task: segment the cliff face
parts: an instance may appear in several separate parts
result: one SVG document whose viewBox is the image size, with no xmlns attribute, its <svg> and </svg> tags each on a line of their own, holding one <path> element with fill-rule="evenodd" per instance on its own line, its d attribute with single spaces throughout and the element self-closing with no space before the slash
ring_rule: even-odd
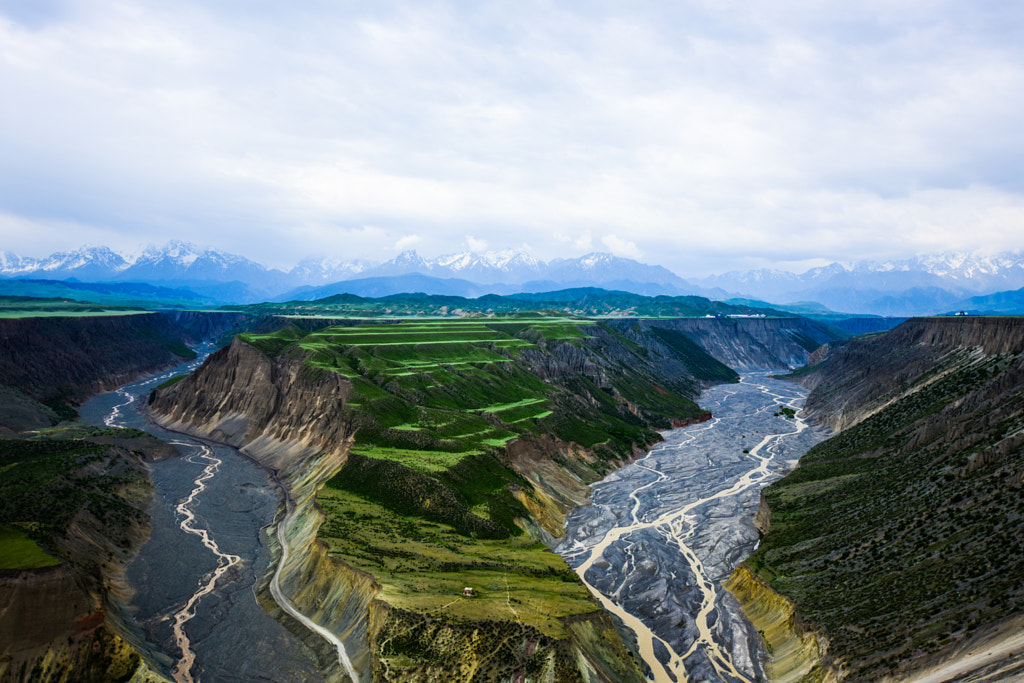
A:
<svg viewBox="0 0 1024 683">
<path fill-rule="evenodd" d="M 805 318 L 681 318 L 669 320 L 643 320 L 640 324 L 643 329 L 666 329 L 684 334 L 709 354 L 728 367 L 738 371 L 797 367 L 805 364 L 811 352 L 836 337 L 823 326 Z"/>
<path fill-rule="evenodd" d="M 772 588 L 792 601 L 805 624 L 824 635 L 828 643 L 827 664 L 849 681 L 900 680 L 963 653 L 968 643 L 987 643 L 1005 625 L 1024 616 L 1024 560 L 1017 551 L 1024 543 L 1024 319 L 914 319 L 885 334 L 844 344 L 800 378 L 813 388 L 806 405 L 815 419 L 842 431 L 811 449 L 794 472 L 765 490 L 759 524 L 768 531 L 757 553 L 746 564 Z"/>
<path fill-rule="evenodd" d="M 55 397 L 65 397 L 77 401 L 85 397 L 123 384 L 143 372 L 155 370 L 181 361 L 183 356 L 194 357 L 185 345 L 181 330 L 161 313 L 122 316 L 67 318 L 29 318 L 0 320 L 0 374 L 5 385 L 17 387 L 35 399 L 46 401 Z"/>
<path fill-rule="evenodd" d="M 79 439 L 9 439 L 0 441 L 0 458 L 6 466 L 0 477 L 0 525 L 26 528 L 30 538 L 61 564 L 48 567 L 0 570 L 0 681 L 39 681 L 43 682 L 127 680 L 137 673 L 140 680 L 163 680 L 149 672 L 136 650 L 118 634 L 123 615 L 120 606 L 127 595 L 122 570 L 148 536 L 149 526 L 144 510 L 152 493 L 139 452 L 164 457 L 166 448 L 151 437 L 135 433 L 106 430 L 99 437 L 80 429 Z"/>
<path fill-rule="evenodd" d="M 189 378 L 153 393 L 150 410 L 171 428 L 227 442 L 278 471 L 295 504 L 282 530 L 286 545 L 279 579 L 282 590 L 302 612 L 340 637 L 358 671 L 408 681 L 450 680 L 453 660 L 468 678 L 497 681 L 526 676 L 555 681 L 642 681 L 642 671 L 615 630 L 565 563 L 532 539 L 552 542 L 561 535 L 564 512 L 585 501 L 589 481 L 643 453 L 643 447 L 660 437 L 650 427 L 701 416 L 687 396 L 696 386 L 692 379 L 665 376 L 637 345 L 608 328 L 577 330 L 577 323 L 557 321 L 533 326 L 518 321 L 485 327 L 473 322 L 440 331 L 413 324 L 416 344 L 395 344 L 409 328 L 323 331 L 306 336 L 294 331 L 245 337 L 214 355 Z M 460 597 L 467 584 L 477 591 L 472 600 Z"/>
<path fill-rule="evenodd" d="M 237 339 L 232 344 L 213 354 L 203 366 L 188 378 L 154 394 L 150 409 L 169 427 L 227 443 L 253 455 L 275 470 L 296 490 L 301 489 L 309 459 L 320 452 L 329 456 L 328 470 L 339 467 L 345 459 L 353 429 L 350 415 L 343 410 L 352 385 L 339 374 L 304 371 L 301 358 L 280 357 L 271 359 L 253 347 Z"/>
<path fill-rule="evenodd" d="M 971 354 L 988 357 L 1000 354 L 1019 354 L 1024 344 L 1019 318 L 922 318 L 909 320 L 887 333 L 842 345 L 834 349 L 823 362 L 797 377 L 797 381 L 812 390 L 805 407 L 806 414 L 814 420 L 839 431 L 853 424 L 909 391 L 914 391 L 922 375 L 936 368 L 947 354 Z"/>
</svg>

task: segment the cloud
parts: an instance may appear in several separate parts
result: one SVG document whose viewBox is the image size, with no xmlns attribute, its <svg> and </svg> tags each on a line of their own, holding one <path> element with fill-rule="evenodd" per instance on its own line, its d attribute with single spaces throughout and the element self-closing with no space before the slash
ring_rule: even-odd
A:
<svg viewBox="0 0 1024 683">
<path fill-rule="evenodd" d="M 485 251 L 487 247 L 487 240 L 479 239 L 471 235 L 466 235 L 466 243 L 468 246 L 470 251 L 476 253 Z"/>
<path fill-rule="evenodd" d="M 28 13 L 0 1 L 0 86 L 11 105 L 0 109 L 0 212 L 19 224 L 45 226 L 28 234 L 3 229 L 4 248 L 31 253 L 79 246 L 84 239 L 113 246 L 187 238 L 277 264 L 325 249 L 373 259 L 390 249 L 412 247 L 437 255 L 473 239 L 493 250 L 529 243 L 541 259 L 604 248 L 635 258 L 638 254 L 681 272 L 755 264 L 901 256 L 954 246 L 966 249 L 1024 249 L 1021 223 L 1024 87 L 1023 10 L 1010 3 L 903 2 L 821 3 L 788 0 L 755 6 L 704 2 L 565 5 L 432 3 L 315 4 L 293 11 L 265 1 L 247 4 L 122 0 L 65 0 Z"/>
<path fill-rule="evenodd" d="M 642 258 L 642 254 L 633 241 L 624 240 L 613 234 L 603 236 L 601 241 L 613 254 L 638 260 Z"/>
<path fill-rule="evenodd" d="M 413 248 L 423 240 L 419 235 L 413 234 L 408 235 L 405 235 L 398 239 L 394 244 L 394 249 L 404 251 Z"/>
</svg>

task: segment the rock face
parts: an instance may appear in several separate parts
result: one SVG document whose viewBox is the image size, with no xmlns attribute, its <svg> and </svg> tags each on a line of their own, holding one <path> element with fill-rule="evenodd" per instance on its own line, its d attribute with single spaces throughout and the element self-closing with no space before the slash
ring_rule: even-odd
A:
<svg viewBox="0 0 1024 683">
<path fill-rule="evenodd" d="M 746 567 L 741 566 L 733 572 L 723 586 L 738 599 L 745 613 L 762 636 L 770 653 L 767 675 L 773 683 L 794 683 L 807 679 L 809 675 L 820 676 L 827 680 L 835 681 L 835 676 L 821 671 L 819 663 L 827 648 L 825 643 L 819 643 L 819 635 L 806 629 L 795 611 L 791 602 L 774 591 Z"/>
<path fill-rule="evenodd" d="M 329 457 L 324 469 L 338 468 L 344 460 L 353 431 L 351 416 L 343 410 L 352 385 L 336 373 L 320 373 L 316 376 L 303 367 L 301 358 L 269 358 L 253 347 L 237 339 L 232 344 L 213 354 L 199 371 L 189 378 L 153 395 L 151 407 L 166 426 L 224 442 L 250 453 L 257 454 L 262 462 L 278 471 L 283 480 L 294 487 L 301 487 L 310 458 L 324 452 Z"/>
<path fill-rule="evenodd" d="M 815 419 L 842 431 L 808 451 L 797 470 L 765 490 L 759 524 L 769 531 L 747 566 L 771 588 L 792 601 L 804 623 L 829 643 L 824 665 L 848 681 L 900 680 L 963 654 L 968 645 L 989 644 L 1007 623 L 1019 623 L 1024 610 L 1024 561 L 1018 551 L 1024 542 L 1024 319 L 941 318 L 912 320 L 884 334 L 838 346 L 823 362 L 797 377 L 813 389 L 805 406 Z"/>
<path fill-rule="evenodd" d="M 184 344 L 185 334 L 165 315 L 154 313 L 122 316 L 66 318 L 28 318 L 0 320 L 0 376 L 6 385 L 16 387 L 37 400 L 65 399 L 74 403 L 90 395 L 114 388 L 142 373 L 169 366 L 194 355 Z"/>
<path fill-rule="evenodd" d="M 723 364 L 736 371 L 797 367 L 806 364 L 810 354 L 821 345 L 835 339 L 835 335 L 822 325 L 804 318 L 681 318 L 669 320 L 646 320 L 639 322 L 641 329 L 670 330 L 684 334 L 701 348 Z"/>
<path fill-rule="evenodd" d="M 34 539 L 62 563 L 44 568 L 0 571 L 0 681 L 102 681 L 127 680 L 138 673 L 136 680 L 163 680 L 149 673 L 135 649 L 119 635 L 124 617 L 120 605 L 127 596 L 123 568 L 148 536 L 148 521 L 143 511 L 151 493 L 140 453 L 156 448 L 156 458 L 164 455 L 163 447 L 151 437 L 116 432 L 73 440 L 6 440 L 2 458 L 9 468 L 0 480 L 4 498 L 1 523 L 16 524 L 23 519 L 34 519 Z M 38 476 L 40 470 L 54 473 Z"/>
<path fill-rule="evenodd" d="M 937 366 L 945 355 L 952 353 L 972 353 L 984 356 L 1021 353 L 1024 342 L 1019 319 L 1013 318 L 914 318 L 886 333 L 833 348 L 826 360 L 795 379 L 812 390 L 805 409 L 811 418 L 838 431 L 852 425 L 896 399 L 905 391 L 912 390 L 916 380 Z"/>
</svg>

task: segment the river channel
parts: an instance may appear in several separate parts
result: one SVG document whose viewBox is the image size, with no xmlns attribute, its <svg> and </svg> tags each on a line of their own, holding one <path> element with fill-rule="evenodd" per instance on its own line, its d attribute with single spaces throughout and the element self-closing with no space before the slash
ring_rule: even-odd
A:
<svg viewBox="0 0 1024 683">
<path fill-rule="evenodd" d="M 271 475 L 233 448 L 200 441 L 153 425 L 142 409 L 152 389 L 173 376 L 194 370 L 209 351 L 205 348 L 199 359 L 169 371 L 128 384 L 118 390 L 95 397 L 79 409 L 83 421 L 99 426 L 133 427 L 144 430 L 176 446 L 183 456 L 150 464 L 155 493 L 149 510 L 152 520 L 152 535 L 127 569 L 127 580 L 135 593 L 127 607 L 130 629 L 142 640 L 141 645 L 163 674 L 181 683 L 196 681 L 324 681 L 315 653 L 258 604 L 253 587 L 266 573 L 272 557 L 262 530 L 273 522 L 282 502 L 282 494 Z"/>
<path fill-rule="evenodd" d="M 579 574 L 635 644 L 656 683 L 703 681 L 753 682 L 764 678 L 761 642 L 735 602 L 719 585 L 758 542 L 753 520 L 761 488 L 788 471 L 804 452 L 827 434 L 779 411 L 781 405 L 798 411 L 806 395 L 800 387 L 759 373 L 745 375 L 740 383 L 705 390 L 699 402 L 715 416 L 708 422 L 663 433 L 665 440 L 645 457 L 596 484 L 589 504 L 569 513 L 564 542 L 556 549 Z M 134 594 L 126 608 L 138 645 L 164 674 L 180 683 L 199 681 L 326 681 L 313 650 L 258 605 L 254 587 L 272 563 L 267 531 L 286 502 L 272 475 L 233 448 L 166 431 L 149 420 L 143 407 L 151 390 L 169 378 L 196 369 L 208 349 L 197 360 L 95 397 L 79 410 L 83 420 L 95 425 L 140 428 L 176 446 L 183 456 L 150 464 L 155 493 L 151 506 L 152 534 L 128 568 L 126 576 Z M 289 614 L 288 602 L 275 592 L 276 573 L 270 591 Z M 356 679 L 339 643 L 338 658 Z"/>
<path fill-rule="evenodd" d="M 718 681 L 749 683 L 765 679 L 764 662 L 767 655 L 756 632 L 743 615 L 737 601 L 720 586 L 739 562 L 755 549 L 759 536 L 753 523 L 761 489 L 790 470 L 802 454 L 828 434 L 780 411 L 780 406 L 799 411 L 807 392 L 795 384 L 772 379 L 769 373 L 746 374 L 739 384 L 721 385 L 704 391 L 699 404 L 714 414 L 712 421 L 663 433 L 665 440 L 640 460 L 612 474 L 593 487 L 590 503 L 568 514 L 565 540 L 556 548 L 609 612 L 616 616 L 650 670 L 650 679 L 659 683 Z"/>
</svg>

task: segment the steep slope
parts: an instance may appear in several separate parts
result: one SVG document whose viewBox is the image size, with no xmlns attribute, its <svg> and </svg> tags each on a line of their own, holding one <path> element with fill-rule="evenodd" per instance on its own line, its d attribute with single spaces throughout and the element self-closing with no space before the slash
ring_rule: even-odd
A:
<svg viewBox="0 0 1024 683">
<path fill-rule="evenodd" d="M 1024 488 L 1024 319 L 936 318 L 909 321 L 890 332 L 839 347 L 826 360 L 802 375 L 801 380 L 814 388 L 806 404 L 810 416 L 843 431 L 808 451 L 793 474 L 765 489 L 759 520 L 767 533 L 748 566 L 773 589 L 791 600 L 801 620 L 827 642 L 826 667 L 851 681 L 901 680 L 1020 627 L 1024 606 Z"/>
<path fill-rule="evenodd" d="M 149 673 L 137 652 L 117 633 L 127 633 L 120 601 L 126 598 L 122 570 L 148 536 L 149 524 L 145 511 L 152 493 L 143 458 L 167 457 L 175 451 L 146 434 L 132 430 L 100 430 L 78 427 L 43 438 L 0 439 L 0 670 L 0 679 L 7 681 L 125 681 L 137 674 L 137 681 L 162 679 Z"/>
<path fill-rule="evenodd" d="M 154 313 L 104 317 L 60 317 L 0 319 L 0 381 L 67 414 L 73 414 L 73 406 L 89 395 L 113 388 L 144 372 L 168 366 L 195 355 L 184 343 L 187 335 L 165 315 Z"/>
<path fill-rule="evenodd" d="M 155 393 L 150 408 L 168 426 L 229 442 L 278 470 L 296 505 L 284 533 L 291 550 L 280 583 L 308 614 L 341 635 L 358 669 L 388 673 L 392 680 L 430 680 L 460 666 L 468 679 L 503 680 L 524 674 L 554 680 L 640 680 L 643 676 L 609 621 L 566 565 L 537 541 L 560 536 L 565 511 L 585 501 L 590 483 L 660 439 L 655 429 L 704 418 L 692 398 L 700 381 L 734 380 L 736 375 L 693 345 L 682 352 L 652 332 L 624 332 L 588 321 L 527 317 L 330 328 L 307 334 L 292 328 L 268 335 L 243 335 L 187 379 Z M 474 598 L 461 597 L 463 586 L 474 587 Z"/>
<path fill-rule="evenodd" d="M 731 317 L 727 318 L 682 318 L 666 320 L 644 320 L 639 323 L 641 330 L 668 331 L 683 335 L 723 364 L 735 370 L 796 367 L 804 365 L 812 352 L 823 344 L 835 339 L 836 335 L 823 325 L 804 318 L 789 318 Z M 625 323 L 617 323 L 616 327 L 623 327 Z"/>
</svg>

